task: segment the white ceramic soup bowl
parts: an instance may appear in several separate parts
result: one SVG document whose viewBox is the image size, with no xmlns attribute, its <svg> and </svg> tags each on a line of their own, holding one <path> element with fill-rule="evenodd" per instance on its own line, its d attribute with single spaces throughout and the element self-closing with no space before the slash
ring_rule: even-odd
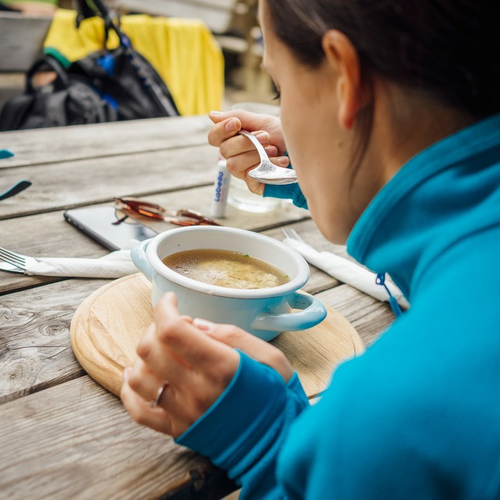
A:
<svg viewBox="0 0 500 500">
<path fill-rule="evenodd" d="M 325 307 L 319 300 L 298 290 L 305 285 L 309 277 L 309 266 L 299 253 L 276 240 L 250 231 L 232 228 L 208 226 L 192 227 L 170 230 L 140 244 L 131 251 L 131 258 L 140 271 L 152 282 L 152 302 L 154 307 L 165 292 L 171 291 L 176 293 L 181 314 L 209 320 L 218 323 L 234 324 L 267 341 L 271 340 L 281 332 L 307 329 L 321 322 L 327 315 Z M 262 260 L 274 265 L 290 277 L 290 282 L 276 287 L 257 289 L 239 289 L 222 287 L 197 281 L 177 273 L 165 265 L 161 260 L 169 255 L 182 251 L 196 249 L 219 249 L 240 252 Z M 292 309 L 300 309 L 292 313 Z"/>
</svg>

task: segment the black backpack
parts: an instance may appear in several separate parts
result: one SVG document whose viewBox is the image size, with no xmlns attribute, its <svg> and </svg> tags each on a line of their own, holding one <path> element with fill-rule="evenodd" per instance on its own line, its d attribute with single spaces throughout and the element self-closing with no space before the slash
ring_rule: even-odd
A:
<svg viewBox="0 0 500 500">
<path fill-rule="evenodd" d="M 110 103 L 116 111 L 119 120 L 126 120 L 174 116 L 178 116 L 179 112 L 168 88 L 160 76 L 147 60 L 132 48 L 121 45 L 113 51 L 104 50 L 93 53 L 87 57 L 73 63 L 68 69 L 68 73 L 88 81 L 104 100 Z"/>
<path fill-rule="evenodd" d="M 27 74 L 26 89 L 24 94 L 14 97 L 5 104 L 0 115 L 0 131 L 53 127 L 115 121 L 118 117 L 115 109 L 99 95 L 85 79 L 66 72 L 56 59 L 50 56 L 45 56 L 34 63 Z M 54 72 L 55 78 L 50 84 L 39 87 L 34 86 L 33 79 L 36 74 L 46 69 Z"/>
<path fill-rule="evenodd" d="M 27 73 L 27 81 L 25 93 L 12 99 L 5 104 L 0 115 L 0 131 L 61 126 L 158 117 L 178 116 L 179 112 L 168 88 L 160 76 L 147 60 L 132 48 L 130 41 L 113 21 L 105 5 L 99 0 L 93 0 L 92 4 L 97 11 L 89 8 L 84 0 L 79 0 L 80 12 L 83 16 L 99 13 L 105 20 L 106 38 L 109 29 L 115 30 L 120 42 L 119 48 L 112 50 L 103 49 L 71 64 L 67 70 L 52 56 L 47 55 L 35 63 Z M 47 65 L 56 75 L 56 79 L 48 85 L 36 88 L 33 84 L 33 76 Z"/>
</svg>

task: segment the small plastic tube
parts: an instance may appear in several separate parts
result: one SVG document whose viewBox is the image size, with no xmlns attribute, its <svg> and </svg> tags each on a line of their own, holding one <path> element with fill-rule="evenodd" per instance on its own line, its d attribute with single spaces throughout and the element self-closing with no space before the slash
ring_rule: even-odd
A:
<svg viewBox="0 0 500 500">
<path fill-rule="evenodd" d="M 217 166 L 217 172 L 214 184 L 214 189 L 211 206 L 211 216 L 217 218 L 224 218 L 226 209 L 228 193 L 230 185 L 231 174 L 228 172 L 225 159 L 219 159 Z"/>
</svg>

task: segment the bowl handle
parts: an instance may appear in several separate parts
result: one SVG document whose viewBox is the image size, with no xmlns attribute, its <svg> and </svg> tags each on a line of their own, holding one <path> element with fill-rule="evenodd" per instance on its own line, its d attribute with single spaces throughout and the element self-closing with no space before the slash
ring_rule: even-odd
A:
<svg viewBox="0 0 500 500">
<path fill-rule="evenodd" d="M 251 326 L 256 330 L 281 331 L 289 331 L 304 330 L 313 327 L 325 319 L 327 315 L 327 311 L 323 303 L 316 298 L 308 294 L 297 292 L 295 298 L 292 308 L 301 310 L 300 312 L 275 314 L 263 313 L 258 315 L 254 320 Z"/>
<path fill-rule="evenodd" d="M 143 241 L 136 246 L 131 249 L 130 254 L 131 259 L 135 266 L 151 281 L 153 280 L 153 269 L 149 263 L 147 259 L 146 251 L 149 244 L 152 240 L 152 238 Z"/>
</svg>

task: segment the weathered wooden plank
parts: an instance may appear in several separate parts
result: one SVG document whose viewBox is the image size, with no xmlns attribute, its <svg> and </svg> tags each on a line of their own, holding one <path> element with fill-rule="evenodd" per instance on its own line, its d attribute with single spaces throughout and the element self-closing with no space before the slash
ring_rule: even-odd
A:
<svg viewBox="0 0 500 500">
<path fill-rule="evenodd" d="M 158 498 L 172 489 L 180 491 L 196 484 L 204 498 L 219 498 L 236 488 L 205 459 L 175 444 L 171 438 L 136 424 L 126 412 L 119 400 L 85 376 L 0 407 L 0 432 L 2 447 L 0 458 L 0 489 L 3 498 L 62 499 L 72 498 L 79 499 L 107 498 L 112 499 L 135 499 Z M 211 494 L 206 493 L 204 477 L 209 472 L 218 479 L 211 487 Z"/>
<path fill-rule="evenodd" d="M 175 446 L 169 438 L 135 425 L 124 411 L 119 401 L 85 376 L 0 406 L 0 434 L 2 438 L 2 453 L 0 457 L 0 490 L 10 498 L 90 498 L 105 491 L 107 498 L 145 498 L 158 497 L 173 487 L 183 499 L 182 491 L 193 487 L 193 482 L 206 476 L 207 462 L 191 453 Z M 359 331 L 369 332 L 370 340 L 392 321 L 386 306 L 345 285 L 319 295 L 324 301 L 333 305 L 354 323 Z M 196 471 L 187 482 L 185 469 Z M 227 493 L 234 487 L 222 481 Z M 28 432 L 31 439 L 25 439 Z"/>
<path fill-rule="evenodd" d="M 212 184 L 216 174 L 217 150 L 207 145 L 149 153 L 143 153 L 46 165 L 41 168 L 37 166 L 3 169 L 2 174 L 2 182 L 8 185 L 22 179 L 30 180 L 33 185 L 15 197 L 6 200 L 0 204 L 0 219 L 16 216 L 21 216 L 71 207 L 110 201 L 116 196 L 134 195 L 139 196 L 188 188 L 203 185 Z"/>
<path fill-rule="evenodd" d="M 2 323 L 2 334 L 0 342 L 0 403 L 12 400 L 81 375 L 81 370 L 71 351 L 69 337 L 69 328 L 72 317 L 79 304 L 91 293 L 105 283 L 105 281 L 87 280 L 68 280 L 21 292 L 0 297 L 0 316 Z M 382 304 L 356 290 L 344 285 L 318 295 L 325 303 L 335 308 L 354 324 L 364 341 L 371 342 L 392 319 L 386 304 Z"/>
<path fill-rule="evenodd" d="M 0 221 L 1 246 L 34 257 L 76 257 L 97 258 L 107 254 L 106 250 L 66 222 L 61 211 Z M 222 224 L 232 227 L 261 231 L 267 228 L 308 218 L 308 212 L 285 203 L 281 208 L 269 213 L 252 215 L 229 206 L 227 208 L 227 217 L 219 220 Z M 172 209 L 191 208 L 209 214 L 213 186 L 207 186 L 183 191 L 150 196 L 144 199 Z M 0 271 L 0 294 L 58 281 L 58 279 L 23 276 Z M 159 232 L 174 228 L 172 224 L 141 218 L 146 224 Z M 320 288 L 332 283 L 331 279 L 323 283 Z M 277 230 L 272 235 L 282 235 Z"/>
<path fill-rule="evenodd" d="M 207 475 L 209 463 L 173 445 L 170 439 L 137 426 L 128 417 L 118 401 L 85 376 L 70 349 L 69 325 L 75 310 L 83 299 L 108 280 L 65 280 L 49 284 L 50 280 L 0 273 L 0 317 L 0 438 L 2 450 L 0 457 L 0 490 L 9 498 L 87 498 L 104 496 L 111 498 L 151 498 L 175 491 L 174 498 L 215 498 L 232 489 L 216 471 Z M 16 147 L 17 158 L 0 163 L 2 186 L 27 177 L 35 183 L 29 190 L 0 204 L 0 232 L 3 246 L 34 256 L 78 256 L 97 257 L 107 252 L 63 221 L 61 208 L 109 202 L 115 196 L 148 194 L 152 200 L 170 208 L 193 208 L 208 213 L 218 151 L 206 145 L 206 135 L 211 123 L 205 118 L 167 119 L 57 129 L 58 143 L 54 144 L 54 129 L 1 134 L 1 147 Z M 313 267 L 307 289 L 338 310 L 351 321 L 368 345 L 394 320 L 388 306 L 336 281 Z M 283 211 L 264 215 L 247 214 L 229 207 L 225 225 L 258 230 L 282 240 L 281 230 L 272 228 L 292 223 L 306 242 L 318 249 L 343 254 L 345 249 L 331 244 L 322 238 L 312 221 L 297 222 L 309 217 L 307 213 L 286 205 Z M 222 488 L 208 493 L 205 478 L 215 478 Z M 162 223 L 155 227 L 162 230 L 172 226 Z"/>
<path fill-rule="evenodd" d="M 107 280 L 67 280 L 31 290 L 0 297 L 0 320 L 1 324 L 0 349 L 0 403 L 15 399 L 74 378 L 81 376 L 83 372 L 72 352 L 69 339 L 69 326 L 77 306 L 90 294 L 105 284 Z"/>
<path fill-rule="evenodd" d="M 149 0 L 147 3 L 140 0 L 115 0 L 115 6 L 133 12 L 138 12 L 161 16 L 201 19 L 214 33 L 220 33 L 228 31 L 237 0 Z"/>
<path fill-rule="evenodd" d="M 318 296 L 324 303 L 329 304 L 336 308 L 356 329 L 366 346 L 371 345 L 387 328 L 395 320 L 394 315 L 388 303 L 379 301 L 367 295 L 348 285 L 341 285 L 318 294 Z"/>
<path fill-rule="evenodd" d="M 179 118 L 175 117 L 99 124 L 91 125 L 42 129 L 0 133 L 0 145 L 15 152 L 15 157 L 0 162 L 0 169 L 32 165 L 41 165 L 118 155 L 133 153 L 151 152 L 207 144 L 207 136 L 211 121 L 205 116 Z"/>
<path fill-rule="evenodd" d="M 2 35 L 2 42 L 0 45 L 0 71 L 5 72 L 26 72 L 42 51 L 42 46 L 51 22 L 51 17 L 34 16 L 2 11 L 0 14 L 0 32 Z"/>
</svg>

